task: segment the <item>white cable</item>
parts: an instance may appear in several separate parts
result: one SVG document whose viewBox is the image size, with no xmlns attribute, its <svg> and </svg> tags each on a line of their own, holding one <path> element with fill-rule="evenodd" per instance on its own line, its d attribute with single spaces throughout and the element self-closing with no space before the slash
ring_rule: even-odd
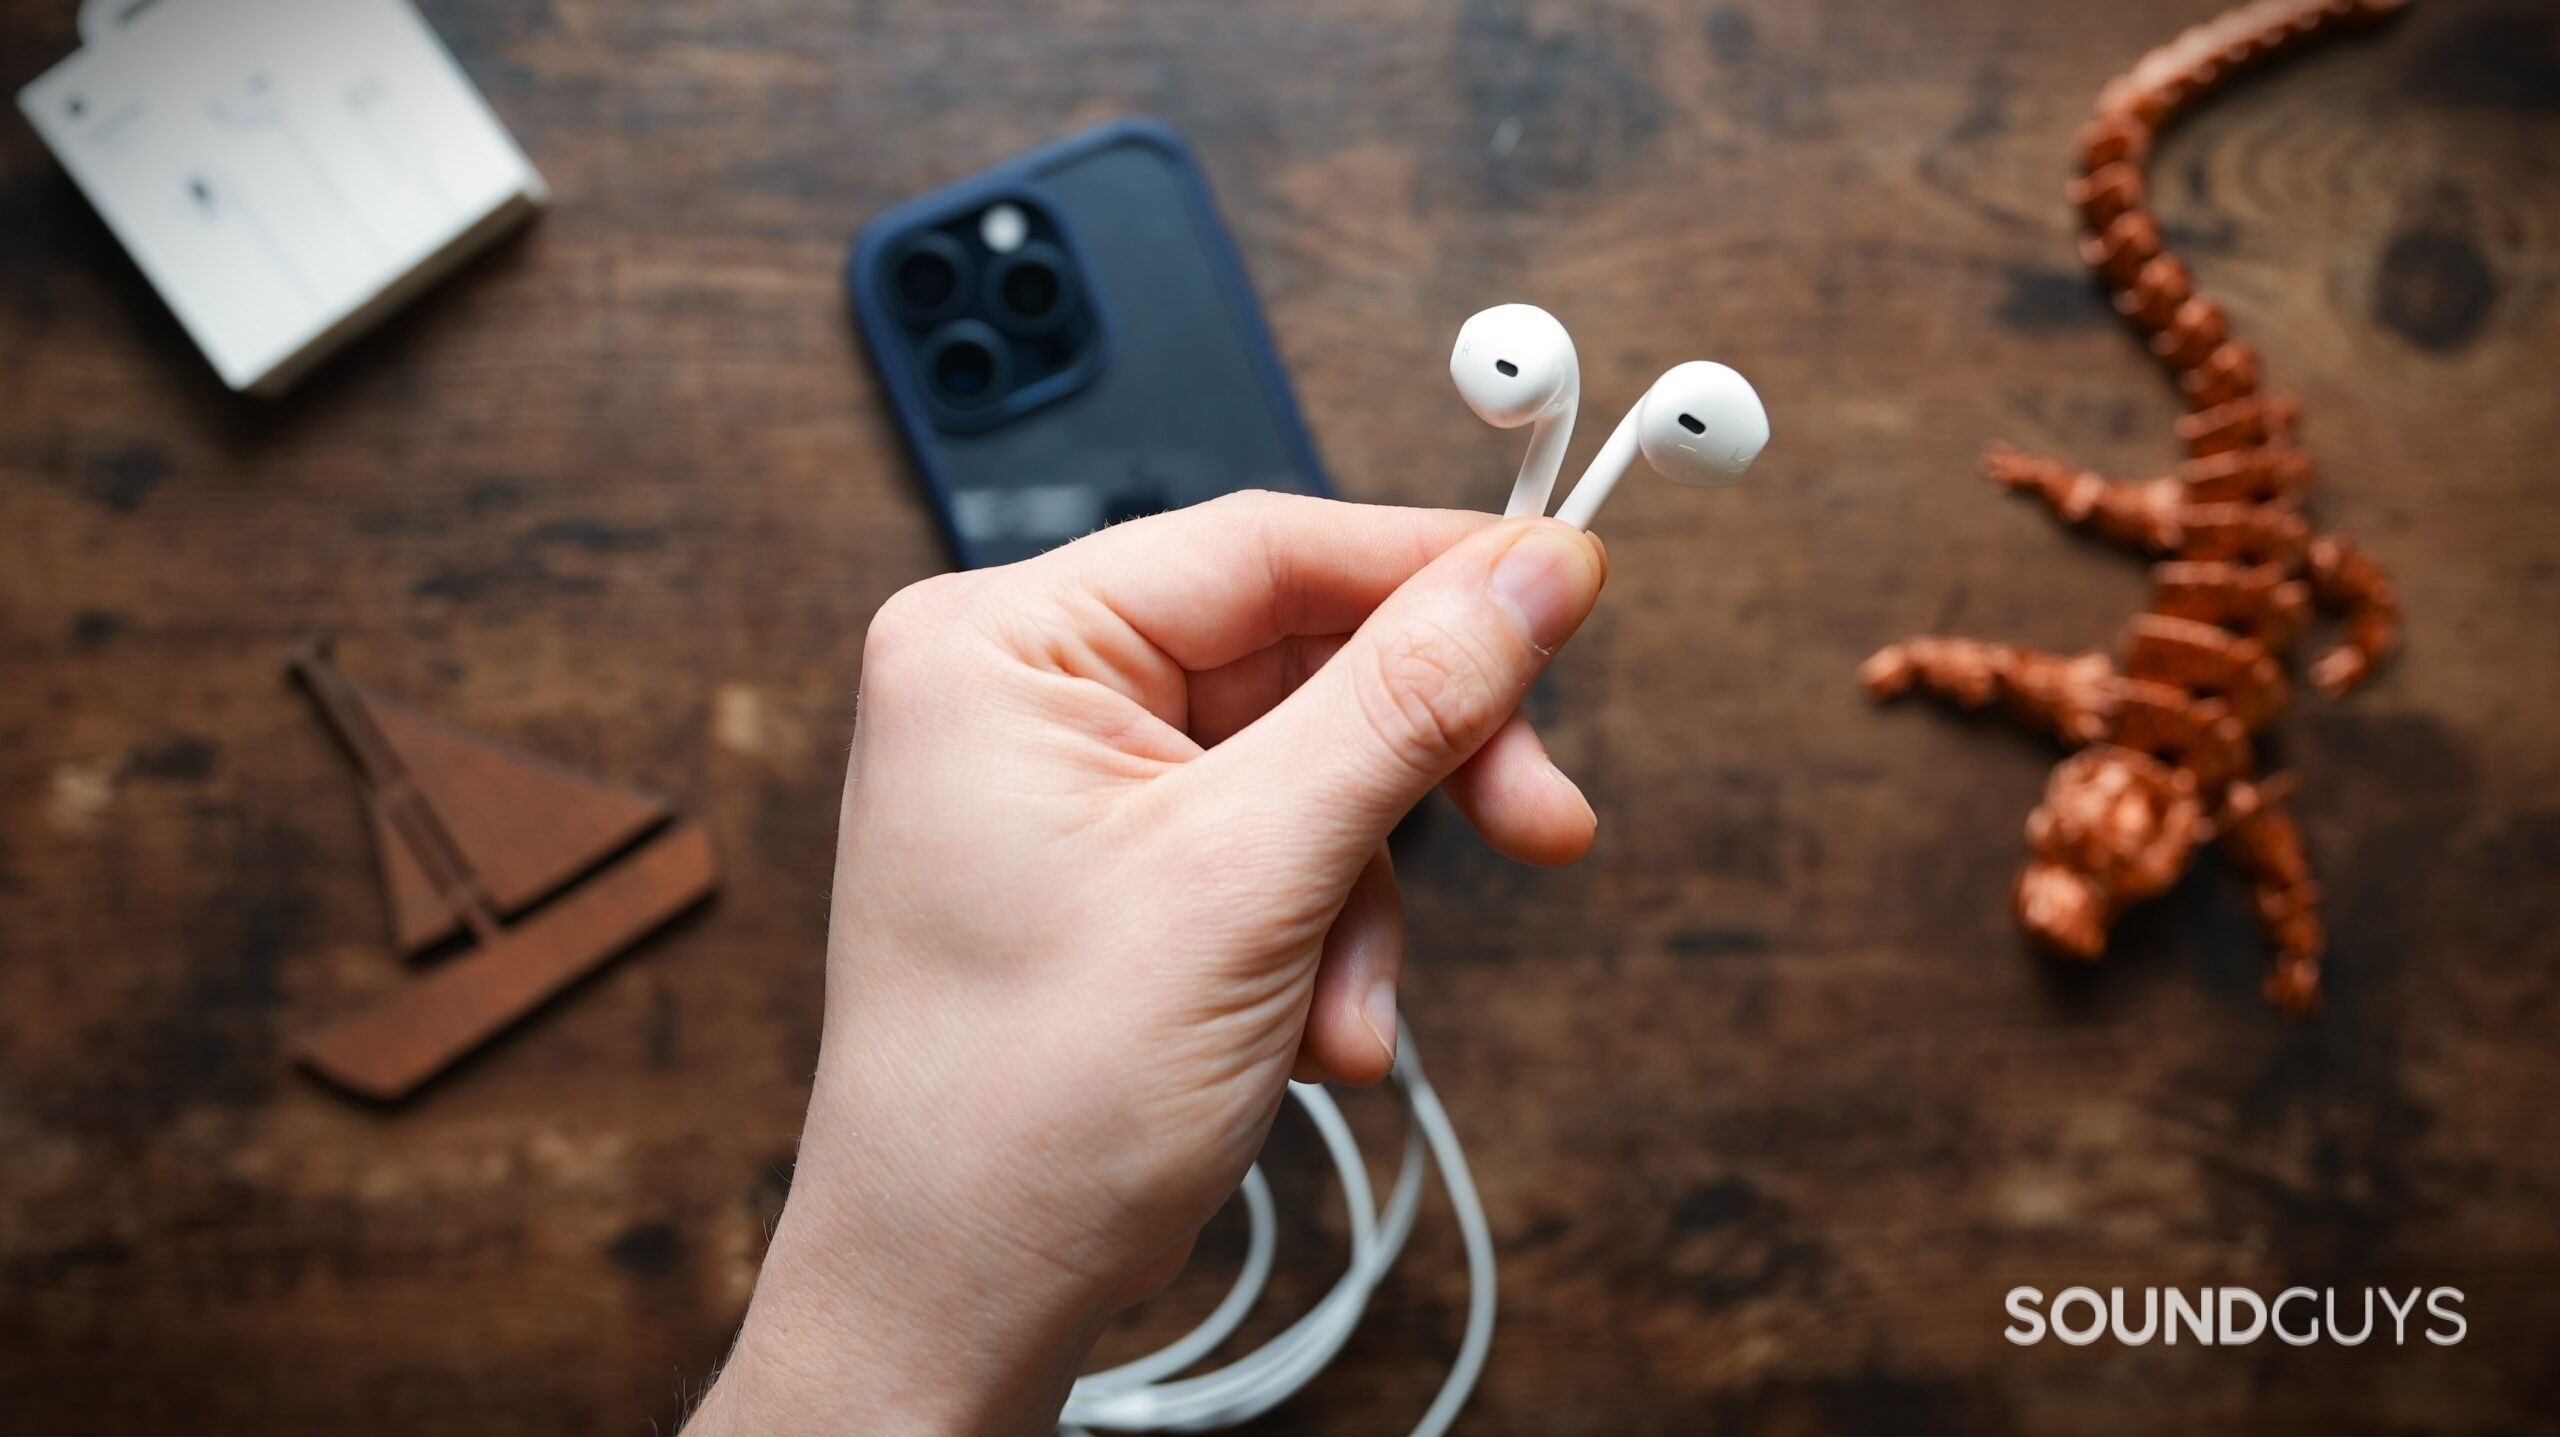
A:
<svg viewBox="0 0 2560 1437">
<path fill-rule="evenodd" d="M 1060 1437 L 1090 1437 L 1089 1429 L 1129 1432 L 1201 1431 L 1236 1425 L 1268 1411 L 1310 1383 L 1352 1337 L 1376 1287 L 1399 1255 L 1416 1219 L 1425 1167 L 1436 1166 L 1460 1227 L 1469 1273 L 1468 1314 L 1457 1358 L 1413 1437 L 1442 1437 L 1463 1407 L 1482 1372 L 1495 1318 L 1495 1270 L 1489 1226 L 1451 1122 L 1423 1071 L 1411 1032 L 1400 1026 L 1396 1081 L 1405 1099 L 1410 1124 L 1398 1178 L 1383 1207 L 1376 1207 L 1359 1145 L 1330 1095 L 1318 1086 L 1292 1083 L 1289 1092 L 1313 1123 L 1335 1166 L 1349 1212 L 1351 1253 L 1345 1272 L 1319 1302 L 1276 1337 L 1225 1367 L 1184 1379 L 1171 1376 L 1200 1360 L 1232 1334 L 1266 1284 L 1274 1249 L 1270 1188 L 1257 1167 L 1249 1171 L 1243 1187 L 1251 1227 L 1245 1266 L 1216 1311 L 1184 1337 L 1152 1354 L 1077 1381 L 1060 1416 Z"/>
<path fill-rule="evenodd" d="M 1414 1121 L 1431 1147 L 1460 1230 L 1469 1274 L 1468 1315 L 1458 1355 L 1449 1375 L 1423 1420 L 1415 1428 L 1414 1437 L 1442 1437 L 1456 1418 L 1479 1379 L 1488 1354 L 1496 1312 L 1496 1270 L 1490 1226 L 1451 1121 L 1416 1060 L 1413 1064 L 1406 1090 Z"/>
</svg>

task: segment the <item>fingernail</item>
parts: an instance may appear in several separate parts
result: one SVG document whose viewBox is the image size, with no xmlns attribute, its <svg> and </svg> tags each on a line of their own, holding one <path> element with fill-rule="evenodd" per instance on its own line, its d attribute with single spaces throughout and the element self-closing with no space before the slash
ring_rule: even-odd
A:
<svg viewBox="0 0 2560 1437">
<path fill-rule="evenodd" d="M 1569 638 L 1588 612 L 1595 591 L 1596 559 L 1584 537 L 1560 526 L 1541 526 L 1523 534 L 1499 560 L 1490 582 L 1492 596 L 1521 627 L 1536 647 L 1551 651 Z"/>
<path fill-rule="evenodd" d="M 1396 990 L 1391 982 L 1380 982 L 1372 987 L 1362 1002 L 1361 1016 L 1391 1067 L 1396 1058 Z"/>
</svg>

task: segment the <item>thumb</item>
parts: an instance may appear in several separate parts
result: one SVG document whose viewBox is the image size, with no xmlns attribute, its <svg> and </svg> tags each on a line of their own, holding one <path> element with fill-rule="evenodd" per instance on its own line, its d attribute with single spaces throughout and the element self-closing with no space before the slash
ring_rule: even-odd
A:
<svg viewBox="0 0 2560 1437">
<path fill-rule="evenodd" d="M 1607 569 L 1602 550 L 1590 537 L 1550 518 L 1497 524 L 1454 546 L 1399 587 L 1320 670 L 1281 703 L 1183 771 L 1252 808 L 1257 831 L 1310 857 L 1335 859 L 1356 872 L 1408 810 L 1496 734 L 1555 651 L 1577 630 L 1595 605 Z"/>
</svg>

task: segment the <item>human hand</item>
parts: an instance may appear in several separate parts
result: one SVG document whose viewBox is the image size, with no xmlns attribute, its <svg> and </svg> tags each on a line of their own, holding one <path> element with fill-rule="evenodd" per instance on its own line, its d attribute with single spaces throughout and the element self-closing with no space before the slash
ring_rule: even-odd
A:
<svg viewBox="0 0 2560 1437">
<path fill-rule="evenodd" d="M 871 624 L 840 831 L 821 1056 L 793 1188 L 732 1361 L 689 1430 L 1024 1433 L 1048 1430 L 1103 1320 L 1167 1282 L 1259 1150 L 1291 1077 L 1371 1084 L 1392 1066 L 1403 913 L 1383 842 L 1403 814 L 1438 785 L 1497 849 L 1529 863 L 1568 863 L 1589 850 L 1596 820 L 1516 707 L 1531 682 L 1595 604 L 1607 563 L 1598 543 L 1559 523 L 1248 494 L 1116 527 L 1021 565 L 931 579 L 893 597 Z"/>
</svg>

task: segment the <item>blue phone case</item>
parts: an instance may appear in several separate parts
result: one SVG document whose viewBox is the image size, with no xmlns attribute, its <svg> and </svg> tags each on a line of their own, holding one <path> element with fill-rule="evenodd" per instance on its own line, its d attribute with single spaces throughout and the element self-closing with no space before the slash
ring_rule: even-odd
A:
<svg viewBox="0 0 2560 1437">
<path fill-rule="evenodd" d="M 1327 485 L 1260 312 L 1202 173 L 1184 141 L 1159 121 L 1123 118 L 1077 134 L 886 211 L 857 235 L 847 265 L 848 294 L 867 348 L 947 538 L 964 566 L 980 567 L 1028 557 L 1107 523 L 1248 488 L 1324 494 Z M 1016 411 L 981 420 L 958 416 L 925 390 L 919 330 L 893 307 L 887 262 L 918 231 L 952 227 L 1006 199 L 1038 208 L 1085 285 L 1094 323 L 1091 370 L 1043 387 Z"/>
</svg>

